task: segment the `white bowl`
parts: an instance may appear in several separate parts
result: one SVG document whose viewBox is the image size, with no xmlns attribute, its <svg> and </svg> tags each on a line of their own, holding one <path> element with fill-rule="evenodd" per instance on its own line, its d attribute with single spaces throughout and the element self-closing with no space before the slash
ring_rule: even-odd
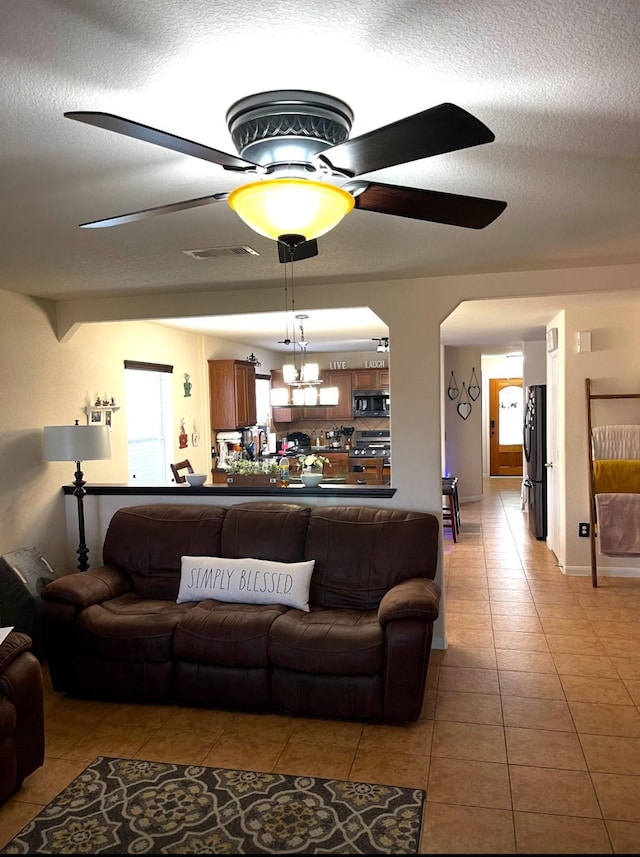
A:
<svg viewBox="0 0 640 857">
<path fill-rule="evenodd" d="M 202 486 L 205 482 L 208 474 L 198 473 L 190 473 L 185 475 L 188 482 L 191 487 L 197 487 Z"/>
</svg>

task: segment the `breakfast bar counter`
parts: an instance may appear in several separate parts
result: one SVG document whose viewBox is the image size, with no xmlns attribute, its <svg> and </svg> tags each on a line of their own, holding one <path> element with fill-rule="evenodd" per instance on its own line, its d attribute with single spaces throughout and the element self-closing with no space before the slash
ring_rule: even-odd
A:
<svg viewBox="0 0 640 857">
<path fill-rule="evenodd" d="M 133 497 L 168 497 L 175 498 L 199 497 L 198 502 L 206 502 L 207 498 L 214 499 L 216 503 L 228 497 L 267 497 L 279 501 L 305 502 L 307 498 L 346 498 L 389 498 L 394 496 L 396 489 L 383 485 L 362 485 L 328 481 L 315 488 L 306 487 L 300 482 L 291 482 L 288 488 L 282 488 L 278 486 L 258 487 L 242 487 L 223 484 L 208 484 L 198 487 L 192 487 L 187 484 L 158 486 L 123 483 L 119 484 L 99 484 L 93 483 L 85 485 L 86 495 Z M 64 485 L 63 490 L 65 495 L 73 495 L 74 485 Z"/>
</svg>

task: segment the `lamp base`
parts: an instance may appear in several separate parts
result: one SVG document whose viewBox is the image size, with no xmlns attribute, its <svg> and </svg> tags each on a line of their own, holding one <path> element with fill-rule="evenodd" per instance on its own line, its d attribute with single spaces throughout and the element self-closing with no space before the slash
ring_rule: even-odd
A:
<svg viewBox="0 0 640 857">
<path fill-rule="evenodd" d="M 76 461 L 76 468 L 73 493 L 77 500 L 77 508 L 79 531 L 79 545 L 76 552 L 79 558 L 78 567 L 79 571 L 85 571 L 89 568 L 88 555 L 88 548 L 86 544 L 83 500 L 87 490 L 84 487 L 86 483 L 83 478 L 83 474 L 80 461 Z"/>
</svg>

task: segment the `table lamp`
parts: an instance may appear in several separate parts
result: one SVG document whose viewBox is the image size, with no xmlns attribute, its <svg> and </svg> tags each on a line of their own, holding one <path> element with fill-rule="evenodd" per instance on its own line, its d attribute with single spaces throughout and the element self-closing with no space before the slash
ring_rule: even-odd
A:
<svg viewBox="0 0 640 857">
<path fill-rule="evenodd" d="M 88 550 L 85 540 L 85 529 L 83 499 L 86 493 L 81 465 L 81 461 L 105 459 L 111 458 L 110 433 L 108 426 L 80 426 L 77 419 L 74 425 L 52 426 L 45 426 L 43 430 L 44 451 L 43 456 L 44 461 L 75 461 L 76 468 L 73 493 L 77 500 L 79 531 L 79 544 L 77 552 L 79 558 L 78 569 L 85 572 L 89 567 L 88 559 Z"/>
</svg>

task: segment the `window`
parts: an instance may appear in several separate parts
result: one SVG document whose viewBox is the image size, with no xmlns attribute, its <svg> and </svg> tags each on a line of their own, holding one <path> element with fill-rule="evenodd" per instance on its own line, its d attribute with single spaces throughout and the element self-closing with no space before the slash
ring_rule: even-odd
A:
<svg viewBox="0 0 640 857">
<path fill-rule="evenodd" d="M 171 440 L 172 414 L 171 366 L 130 361 L 125 361 L 125 386 L 129 481 L 141 484 L 163 484 L 171 482 L 172 445 Z"/>
<path fill-rule="evenodd" d="M 270 425 L 271 421 L 271 406 L 270 395 L 271 383 L 269 375 L 256 375 L 256 399 L 257 425 L 262 426 Z"/>
</svg>

